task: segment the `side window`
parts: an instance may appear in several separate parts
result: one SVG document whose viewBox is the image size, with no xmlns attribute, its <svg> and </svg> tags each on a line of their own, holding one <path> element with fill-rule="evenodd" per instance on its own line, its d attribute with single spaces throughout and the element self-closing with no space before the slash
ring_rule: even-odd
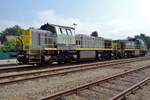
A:
<svg viewBox="0 0 150 100">
<path fill-rule="evenodd" d="M 66 34 L 66 29 L 62 28 L 60 29 L 62 29 L 62 33 L 66 35 L 67 33 Z"/>
<path fill-rule="evenodd" d="M 71 35 L 73 35 L 71 28 L 69 31 L 70 31 Z"/>
<path fill-rule="evenodd" d="M 40 45 L 41 39 L 40 38 L 40 34 L 38 34 L 38 45 Z"/>
<path fill-rule="evenodd" d="M 66 29 L 66 32 L 69 34 L 67 35 L 72 35 L 72 31 L 70 29 Z"/>
<path fill-rule="evenodd" d="M 78 40 L 76 40 L 76 45 L 78 45 Z"/>
<path fill-rule="evenodd" d="M 70 34 L 67 28 L 66 31 L 67 35 L 71 35 Z"/>
<path fill-rule="evenodd" d="M 59 28 L 61 34 L 63 34 L 62 28 Z"/>
<path fill-rule="evenodd" d="M 75 35 L 75 30 L 71 29 L 70 30 L 71 34 L 74 35 Z"/>
<path fill-rule="evenodd" d="M 80 45 L 81 41 L 80 43 L 80 40 L 76 40 L 76 45 Z"/>
<path fill-rule="evenodd" d="M 78 41 L 79 43 L 80 46 L 80 40 Z"/>
<path fill-rule="evenodd" d="M 47 42 L 48 38 L 46 33 L 45 36 L 45 44 L 48 44 L 48 40 Z"/>
</svg>

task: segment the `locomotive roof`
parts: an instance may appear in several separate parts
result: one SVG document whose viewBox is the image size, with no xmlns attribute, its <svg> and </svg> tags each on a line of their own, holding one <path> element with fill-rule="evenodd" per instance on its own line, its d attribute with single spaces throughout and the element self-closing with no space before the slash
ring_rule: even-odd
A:
<svg viewBox="0 0 150 100">
<path fill-rule="evenodd" d="M 58 25 L 54 24 L 48 24 L 50 25 L 56 27 L 54 26 L 59 27 L 72 29 L 74 30 L 75 28 L 67 26 Z"/>
</svg>

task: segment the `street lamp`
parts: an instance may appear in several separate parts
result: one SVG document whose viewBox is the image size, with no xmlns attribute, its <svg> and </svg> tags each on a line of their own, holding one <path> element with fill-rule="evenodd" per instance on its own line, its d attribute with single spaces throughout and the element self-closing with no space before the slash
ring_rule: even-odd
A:
<svg viewBox="0 0 150 100">
<path fill-rule="evenodd" d="M 74 29 L 74 35 L 75 33 L 75 26 L 77 26 L 77 24 L 75 23 L 73 23 Z"/>
</svg>

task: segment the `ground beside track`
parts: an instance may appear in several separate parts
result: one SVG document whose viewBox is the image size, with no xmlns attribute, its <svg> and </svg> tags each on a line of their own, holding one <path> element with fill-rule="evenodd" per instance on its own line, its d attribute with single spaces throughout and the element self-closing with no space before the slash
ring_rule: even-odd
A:
<svg viewBox="0 0 150 100">
<path fill-rule="evenodd" d="M 15 59 L 3 59 L 5 60 L 0 60 L 0 66 L 6 65 L 9 64 L 17 64 L 17 60 Z"/>
<path fill-rule="evenodd" d="M 22 82 L 15 84 L 0 86 L 0 99 L 5 100 L 17 100 L 15 99 L 22 100 L 32 100 L 37 99 L 43 96 L 48 95 L 55 92 L 62 90 L 67 89 L 84 84 L 88 82 L 93 81 L 98 79 L 102 79 L 108 76 L 109 76 L 126 71 L 132 69 L 140 67 L 144 65 L 150 65 L 150 60 L 146 61 L 140 61 L 127 64 L 120 65 L 116 65 L 112 67 L 101 68 L 88 70 L 84 71 L 74 72 L 76 73 L 70 73 L 65 75 L 50 77 L 39 79 L 34 79 L 36 80 Z"/>
</svg>

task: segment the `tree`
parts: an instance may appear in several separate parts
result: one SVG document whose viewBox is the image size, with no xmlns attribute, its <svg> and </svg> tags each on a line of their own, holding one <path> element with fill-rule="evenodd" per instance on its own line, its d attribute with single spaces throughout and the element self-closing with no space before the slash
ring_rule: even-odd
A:
<svg viewBox="0 0 150 100">
<path fill-rule="evenodd" d="M 16 51 L 16 50 L 19 45 L 16 46 L 16 42 L 8 42 L 6 38 L 6 36 L 10 35 L 15 36 L 21 36 L 23 34 L 23 30 L 20 26 L 16 25 L 12 27 L 10 27 L 5 29 L 4 31 L 0 32 L 0 40 L 2 43 L 3 45 L 4 43 L 4 46 L 0 48 L 0 51 L 7 52 L 12 51 Z"/>
<path fill-rule="evenodd" d="M 2 33 L 0 31 L 0 43 L 2 40 Z"/>
<path fill-rule="evenodd" d="M 23 34 L 23 29 L 19 28 L 21 27 L 17 25 L 14 26 L 9 28 L 6 28 L 3 32 L 2 30 L 2 35 L 7 36 L 5 35 L 10 35 L 19 36 Z"/>
<path fill-rule="evenodd" d="M 140 39 L 142 39 L 144 42 L 148 50 L 149 48 L 150 50 L 150 37 L 145 35 L 146 34 L 141 33 L 140 35 L 136 35 L 135 38 Z"/>
<path fill-rule="evenodd" d="M 98 37 L 98 33 L 99 32 L 95 31 L 91 33 L 91 36 Z"/>
<path fill-rule="evenodd" d="M 6 38 L 3 34 L 0 36 L 0 40 L 3 45 L 4 41 L 6 41 Z"/>
<path fill-rule="evenodd" d="M 20 36 L 23 34 L 23 30 L 20 26 L 16 25 L 15 26 L 7 28 L 3 31 L 0 33 L 0 39 L 2 43 L 6 42 L 6 37 L 7 35 Z"/>
</svg>

